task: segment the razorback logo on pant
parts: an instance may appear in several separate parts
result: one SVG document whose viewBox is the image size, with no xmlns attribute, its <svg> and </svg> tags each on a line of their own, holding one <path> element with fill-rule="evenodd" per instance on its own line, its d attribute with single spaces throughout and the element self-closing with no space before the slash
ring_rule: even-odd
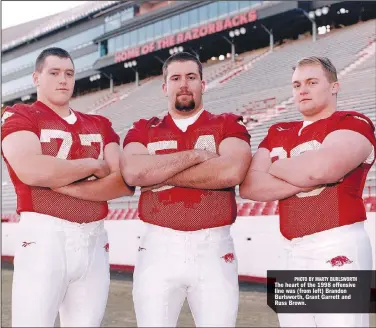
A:
<svg viewBox="0 0 376 328">
<path fill-rule="evenodd" d="M 350 264 L 354 261 L 349 260 L 346 256 L 337 256 L 327 261 L 326 263 L 330 263 L 333 267 L 335 266 L 339 266 L 338 267 L 345 265 L 343 264 Z"/>
<path fill-rule="evenodd" d="M 26 247 L 32 244 L 35 244 L 35 242 L 28 242 L 24 241 L 22 244 L 22 247 Z"/>
<path fill-rule="evenodd" d="M 221 257 L 222 258 L 223 258 L 226 263 L 231 263 L 233 262 L 235 258 L 234 253 L 228 253 Z"/>
</svg>

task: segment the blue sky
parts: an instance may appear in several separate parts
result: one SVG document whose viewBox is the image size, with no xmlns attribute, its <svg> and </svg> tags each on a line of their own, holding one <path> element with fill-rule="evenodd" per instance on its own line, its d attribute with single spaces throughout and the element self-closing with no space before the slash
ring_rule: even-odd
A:
<svg viewBox="0 0 376 328">
<path fill-rule="evenodd" d="M 2 13 L 2 29 L 21 24 L 26 22 L 58 13 L 82 4 L 88 1 L 1 1 Z"/>
</svg>

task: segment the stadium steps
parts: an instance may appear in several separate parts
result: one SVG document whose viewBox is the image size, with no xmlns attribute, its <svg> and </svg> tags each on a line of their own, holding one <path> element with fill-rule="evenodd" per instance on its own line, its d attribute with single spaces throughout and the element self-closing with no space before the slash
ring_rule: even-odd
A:
<svg viewBox="0 0 376 328">
<path fill-rule="evenodd" d="M 300 40 L 288 42 L 271 53 L 262 60 L 255 62 L 252 69 L 238 75 L 227 82 L 209 90 L 204 96 L 205 108 L 214 113 L 228 112 L 241 113 L 248 109 L 260 109 L 255 103 L 267 99 L 274 99 L 275 107 L 266 109 L 260 115 L 258 124 L 250 123 L 252 151 L 256 150 L 258 145 L 265 136 L 270 125 L 280 121 L 301 120 L 300 115 L 292 102 L 290 81 L 291 75 L 291 66 L 302 56 L 317 54 L 327 56 L 332 59 L 340 72 L 360 58 L 365 58 L 340 77 L 341 88 L 338 97 L 338 109 L 343 110 L 355 110 L 368 115 L 375 123 L 376 119 L 376 101 L 374 96 L 375 88 L 375 53 L 366 57 L 363 53 L 374 40 L 374 29 L 375 19 L 348 27 L 336 30 L 318 39 L 316 43 L 312 43 L 310 37 L 304 37 Z M 129 93 L 126 98 L 110 105 L 98 112 L 112 120 L 114 128 L 122 138 L 129 127 L 138 119 L 162 115 L 166 109 L 166 100 L 161 90 L 162 75 L 151 80 Z M 3 200 L 3 212 L 14 212 L 16 207 L 16 199 L 13 187 L 2 186 Z M 126 197 L 110 202 L 110 208 L 134 206 L 138 202 L 139 192 L 133 197 Z M 375 183 L 375 173 L 374 168 L 367 179 L 364 195 L 374 194 L 376 190 Z M 3 181 L 7 181 L 11 185 L 6 166 L 2 162 Z M 321 49 L 319 53 L 314 49 Z M 250 110 L 250 117 L 254 113 Z"/>
<path fill-rule="evenodd" d="M 221 84 L 225 83 L 236 76 L 252 68 L 253 64 L 269 54 L 268 48 L 264 48 L 255 50 L 244 54 L 236 58 L 236 62 L 234 63 L 230 62 L 229 65 L 222 70 L 219 70 L 212 78 L 206 79 L 207 83 L 206 91 L 207 90 L 214 88 Z"/>
</svg>

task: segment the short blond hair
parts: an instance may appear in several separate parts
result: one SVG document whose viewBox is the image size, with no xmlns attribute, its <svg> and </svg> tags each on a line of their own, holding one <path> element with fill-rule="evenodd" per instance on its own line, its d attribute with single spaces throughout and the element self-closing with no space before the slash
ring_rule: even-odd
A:
<svg viewBox="0 0 376 328">
<path fill-rule="evenodd" d="M 311 56 L 309 57 L 305 57 L 299 60 L 295 66 L 293 66 L 293 68 L 294 72 L 296 68 L 300 66 L 308 65 L 313 64 L 319 65 L 322 67 L 329 82 L 337 82 L 338 80 L 337 75 L 337 71 L 335 67 L 328 57 L 323 57 L 315 56 Z"/>
</svg>

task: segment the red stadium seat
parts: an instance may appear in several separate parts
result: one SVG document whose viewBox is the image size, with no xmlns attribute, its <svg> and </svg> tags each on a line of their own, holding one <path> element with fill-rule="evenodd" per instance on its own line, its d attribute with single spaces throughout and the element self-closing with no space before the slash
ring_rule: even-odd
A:
<svg viewBox="0 0 376 328">
<path fill-rule="evenodd" d="M 247 216 L 249 212 L 249 209 L 245 208 L 247 209 L 242 209 L 239 211 L 238 211 L 237 215 L 240 216 Z"/>
<path fill-rule="evenodd" d="M 239 212 L 243 207 L 243 203 L 237 203 L 237 212 Z"/>
<path fill-rule="evenodd" d="M 130 209 L 129 209 L 126 215 L 126 219 L 133 219 L 135 212 L 137 212 L 137 209 L 132 208 Z"/>
<path fill-rule="evenodd" d="M 17 213 L 13 213 L 15 214 L 11 214 L 9 218 L 9 222 L 19 222 L 19 217 Z"/>
<path fill-rule="evenodd" d="M 366 212 L 370 212 L 372 207 L 372 204 L 370 203 L 365 203 L 365 208 Z"/>
<path fill-rule="evenodd" d="M 261 214 L 262 215 L 274 215 L 275 209 L 276 208 L 272 205 L 270 206 L 265 206 L 262 211 Z"/>
<path fill-rule="evenodd" d="M 139 219 L 139 214 L 138 209 L 136 209 L 133 214 L 132 219 Z"/>
<path fill-rule="evenodd" d="M 108 214 L 107 219 L 109 220 L 113 220 L 115 215 L 116 215 L 116 214 L 115 210 L 111 209 Z"/>
<path fill-rule="evenodd" d="M 117 219 L 119 215 L 119 209 L 114 209 L 114 214 L 113 212 L 112 220 L 117 220 Z"/>
<path fill-rule="evenodd" d="M 371 196 L 364 198 L 364 204 L 376 204 L 376 197 L 374 196 Z"/>
<path fill-rule="evenodd" d="M 261 215 L 264 205 L 264 203 L 258 202 L 256 202 L 252 208 L 250 214 L 255 216 L 260 215 Z"/>
<path fill-rule="evenodd" d="M 117 220 L 124 220 L 128 211 L 128 209 L 121 209 L 118 218 L 117 216 Z"/>
<path fill-rule="evenodd" d="M 10 214 L 3 214 L 2 217 L 2 221 L 0 222 L 9 222 L 10 220 Z"/>
<path fill-rule="evenodd" d="M 273 201 L 269 201 L 265 203 L 265 207 L 263 208 L 269 208 L 274 207 L 275 202 Z"/>
</svg>

